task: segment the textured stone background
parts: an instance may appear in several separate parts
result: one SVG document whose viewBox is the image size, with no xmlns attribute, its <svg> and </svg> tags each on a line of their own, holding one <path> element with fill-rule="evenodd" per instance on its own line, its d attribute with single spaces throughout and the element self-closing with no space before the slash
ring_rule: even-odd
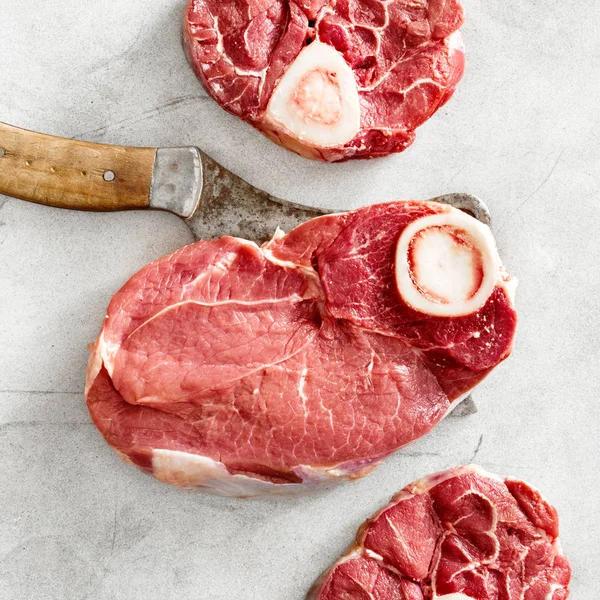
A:
<svg viewBox="0 0 600 600">
<path fill-rule="evenodd" d="M 468 52 L 468 70 L 452 101 L 420 130 L 416 144 L 404 154 L 378 161 L 323 166 L 289 154 L 217 107 L 205 94 L 188 68 L 178 43 L 182 0 L 1 0 L 0 11 L 0 120 L 49 133 L 106 142 L 143 145 L 195 144 L 254 184 L 289 200 L 348 208 L 396 198 L 425 198 L 452 191 L 472 192 L 489 202 L 504 263 L 519 280 L 518 299 L 521 321 L 516 352 L 477 390 L 478 414 L 464 419 L 448 419 L 424 439 L 393 457 L 366 479 L 299 501 L 245 502 L 170 489 L 120 462 L 91 424 L 82 396 L 88 342 L 94 340 L 110 296 L 139 266 L 192 240 L 183 222 L 167 214 L 85 214 L 51 209 L 0 198 L 0 599 L 5 600 L 87 599 L 92 600 L 201 599 L 300 600 L 316 576 L 349 544 L 358 525 L 403 485 L 424 474 L 472 460 L 499 474 L 519 476 L 538 486 L 560 509 L 563 545 L 574 568 L 573 598 L 599 597 L 599 408 L 600 186 L 600 35 L 600 5 L 594 0 L 570 3 L 559 0 L 485 2 L 466 0 L 467 22 L 463 29 Z"/>
</svg>

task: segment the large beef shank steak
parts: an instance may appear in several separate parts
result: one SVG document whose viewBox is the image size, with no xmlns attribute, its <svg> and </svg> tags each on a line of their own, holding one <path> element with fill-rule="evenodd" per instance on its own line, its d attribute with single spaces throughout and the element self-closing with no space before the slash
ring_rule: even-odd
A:
<svg viewBox="0 0 600 600">
<path fill-rule="evenodd" d="M 558 537 L 558 517 L 555 508 L 542 498 L 541 494 L 525 482 L 510 478 L 502 479 L 473 465 L 455 468 L 426 477 L 407 486 L 361 527 L 352 546 L 317 582 L 308 595 L 308 600 L 564 600 L 569 596 L 570 566 L 561 549 Z"/>
<path fill-rule="evenodd" d="M 511 351 L 515 334 L 514 283 L 502 267 L 490 229 L 455 208 L 433 202 L 399 201 L 313 219 L 263 245 L 232 237 L 196 242 L 139 270 L 113 297 L 89 362 L 86 391 L 90 415 L 109 444 L 126 460 L 163 481 L 186 487 L 201 487 L 236 496 L 295 493 L 338 480 L 359 478 L 396 450 L 427 433 Z"/>
<path fill-rule="evenodd" d="M 460 0 L 189 0 L 184 19 L 183 40 L 189 61 L 210 95 L 226 110 L 250 123 L 278 144 L 309 158 L 332 161 L 382 156 L 403 150 L 413 142 L 416 128 L 434 114 L 452 95 L 464 69 L 464 50 L 458 29 L 464 20 Z"/>
</svg>

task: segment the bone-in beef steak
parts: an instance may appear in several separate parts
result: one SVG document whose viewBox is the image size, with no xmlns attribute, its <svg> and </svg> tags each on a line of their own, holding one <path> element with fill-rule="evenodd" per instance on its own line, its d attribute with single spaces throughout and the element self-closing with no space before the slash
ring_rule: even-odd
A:
<svg viewBox="0 0 600 600">
<path fill-rule="evenodd" d="M 524 482 L 509 478 L 503 480 L 474 466 L 464 466 L 426 477 L 407 486 L 361 527 L 352 546 L 317 582 L 307 597 L 311 600 L 563 600 L 569 596 L 570 565 L 561 550 L 558 538 L 558 517 L 555 509 L 542 498 L 539 492 Z"/>
<path fill-rule="evenodd" d="M 160 479 L 177 485 L 208 488 L 221 493 L 242 496 L 295 493 L 322 483 L 362 476 L 393 451 L 430 431 L 449 409 L 511 352 L 516 322 L 509 278 L 501 266 L 495 265 L 487 300 L 474 313 L 458 317 L 435 317 L 405 304 L 394 275 L 398 243 L 410 224 L 453 218 L 484 225 L 454 208 L 431 202 L 394 202 L 312 220 L 263 246 L 231 237 L 195 243 L 154 262 L 132 277 L 112 299 L 87 370 L 87 401 L 93 419 L 109 444 L 127 460 Z M 439 244 L 440 231 L 456 234 L 450 225 L 433 225 L 430 233 L 419 233 L 419 253 L 414 252 L 421 275 Z M 478 257 L 479 250 L 471 246 L 465 229 L 450 255 L 457 259 L 446 267 L 460 275 L 471 251 Z M 453 302 L 461 308 L 460 291 L 453 289 Z"/>
<path fill-rule="evenodd" d="M 458 29 L 464 20 L 460 0 L 189 0 L 184 21 L 184 45 L 191 65 L 211 96 L 226 110 L 250 123 L 276 142 L 304 156 L 329 161 L 382 156 L 403 150 L 413 142 L 416 128 L 434 114 L 451 97 L 464 69 L 464 52 Z"/>
</svg>

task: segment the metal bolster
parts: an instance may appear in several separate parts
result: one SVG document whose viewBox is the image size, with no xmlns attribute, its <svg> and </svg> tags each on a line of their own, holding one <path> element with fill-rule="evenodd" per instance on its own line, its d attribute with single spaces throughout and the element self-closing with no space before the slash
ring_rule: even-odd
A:
<svg viewBox="0 0 600 600">
<path fill-rule="evenodd" d="M 185 219 L 191 217 L 199 204 L 203 186 L 203 175 L 200 151 L 195 147 L 181 147 L 179 148 L 159 148 L 156 154 L 150 192 L 150 208 L 170 211 Z"/>
</svg>

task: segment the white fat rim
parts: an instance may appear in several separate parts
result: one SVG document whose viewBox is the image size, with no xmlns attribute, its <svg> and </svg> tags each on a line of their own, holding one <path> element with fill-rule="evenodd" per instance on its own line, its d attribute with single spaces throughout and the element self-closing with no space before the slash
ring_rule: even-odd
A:
<svg viewBox="0 0 600 600">
<path fill-rule="evenodd" d="M 457 50 L 464 53 L 465 51 L 465 46 L 464 41 L 460 32 L 460 30 L 457 30 L 448 37 L 447 40 L 449 47 Z"/>
<path fill-rule="evenodd" d="M 196 455 L 184 452 L 162 449 L 152 449 L 152 467 L 154 477 L 163 482 L 186 489 L 199 488 L 219 495 L 235 497 L 256 497 L 272 495 L 284 496 L 297 494 L 302 484 L 277 484 L 240 474 L 230 474 L 224 464 L 204 456 Z"/>
<path fill-rule="evenodd" d="M 489 227 L 476 219 L 457 209 L 449 207 L 447 211 L 417 219 L 408 225 L 402 233 L 397 244 L 395 266 L 397 288 L 402 298 L 410 307 L 419 312 L 434 316 L 447 317 L 462 316 L 472 314 L 482 307 L 490 296 L 494 289 L 498 280 L 501 261 L 497 251 L 494 238 Z M 436 302 L 424 296 L 416 287 L 411 277 L 411 269 L 409 263 L 409 247 L 416 234 L 423 230 L 439 226 L 451 226 L 464 229 L 473 240 L 482 255 L 484 272 L 481 284 L 474 296 L 466 301 L 458 303 L 444 304 Z"/>
<path fill-rule="evenodd" d="M 347 480 L 355 478 L 360 470 L 351 466 L 346 467 L 342 465 L 329 468 L 316 468 L 306 465 L 299 465 L 293 469 L 294 473 L 302 479 L 302 483 L 275 483 L 242 474 L 231 474 L 223 463 L 205 456 L 165 449 L 152 449 L 152 468 L 154 477 L 161 481 L 181 488 L 192 489 L 200 489 L 224 496 L 246 498 L 273 497 L 289 497 L 309 494 L 319 489 Z"/>
<path fill-rule="evenodd" d="M 93 384 L 101 370 L 103 365 L 103 361 L 101 353 L 101 343 L 103 338 L 101 332 L 92 349 L 86 370 L 86 376 L 84 392 L 86 399 Z"/>
</svg>

